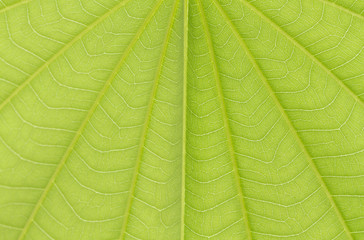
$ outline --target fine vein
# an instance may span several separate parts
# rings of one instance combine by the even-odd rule
[[[251,229],[249,225],[248,215],[246,206],[243,192],[243,188],[238,169],[237,159],[236,159],[234,147],[232,139],[232,136],[226,109],[222,87],[217,64],[213,47],[213,44],[209,30],[208,24],[206,18],[202,4],[198,1],[199,9],[201,13],[201,18],[203,25],[203,27],[207,37],[209,51],[213,66],[214,76],[216,83],[218,95],[219,100],[220,100],[223,118],[225,132],[228,143],[229,151],[233,166],[234,176],[236,182],[236,186],[238,193],[240,201],[246,233],[249,240],[252,240],[252,234]]]
[[[179,0],[177,0],[174,5],[169,23],[163,45],[163,49],[161,53],[160,59],[156,73],[155,80],[153,86],[152,93],[151,93],[143,129],[142,134],[140,140],[136,162],[129,192],[127,203],[123,217],[123,221],[119,240],[123,240],[125,236],[128,223],[129,215],[130,217],[131,207],[133,202],[136,185],[138,179],[139,171],[143,155],[149,126],[152,114],[154,102],[155,100],[160,78],[161,77],[163,62],[164,64],[166,54],[168,47],[168,42],[172,33],[173,25],[178,4]],[[160,2],[158,6],[162,3]]]
[[[321,1],[325,4],[332,6],[339,9],[343,11],[359,18],[362,20],[364,20],[364,16],[347,8],[346,8],[343,6],[329,0],[319,0]]]
[[[36,204],[21,233],[18,240],[21,240],[25,238],[26,234],[30,227],[38,211],[45,199],[48,193],[54,184],[56,179],[66,162],[77,143],[92,116],[108,89],[110,87],[118,72],[118,71],[132,50],[133,47],[139,39],[140,36],[157,10],[157,6],[161,5],[159,3],[151,12],[149,16],[139,29],[139,30],[128,46],[126,50],[122,55],[120,60],[116,66],[108,79],[105,83],[102,89],[95,100],[94,103],[88,112],[80,127],[77,131],[75,135],[62,158],[55,171],[49,181],[42,194],[40,198]]]
[[[262,71],[251,52],[247,46],[243,38],[239,33],[235,26],[228,17],[225,12],[219,4],[214,0],[215,4],[229,25],[233,32],[235,36],[238,40],[242,48],[243,48],[251,62],[254,68],[269,92],[272,99],[275,103],[285,120],[300,147],[314,172],[321,186],[330,202],[344,229],[349,238],[352,239],[351,233],[342,215],[335,202],[315,164],[312,157],[309,153],[304,144],[302,140],[297,133],[295,128],[276,95],[269,82]]]
[[[350,95],[363,107],[364,107],[364,101],[357,96],[349,87],[345,84],[329,69],[300,43],[286,32],[283,28],[276,24],[273,20],[268,17],[261,11],[248,1],[246,0],[239,0],[242,2],[248,7],[255,13],[270,24],[271,25],[280,33],[288,39],[298,48],[308,56],[314,62],[318,65],[333,79]]]
[[[23,89],[35,78],[54,61],[60,56],[67,51],[70,47],[84,36],[100,23],[123,6],[128,2],[131,0],[123,0],[108,11],[105,14],[98,18],[81,32],[73,38],[70,42],[65,45],[55,54],[48,60],[45,62],[31,75],[21,84],[0,104],[0,111]]]

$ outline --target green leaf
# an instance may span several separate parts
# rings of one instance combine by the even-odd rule
[[[62,239],[66,240],[177,239],[300,239],[305,240],[364,239],[364,2],[356,0],[102,0],[95,1],[40,0],[1,0],[0,5],[0,240]]]

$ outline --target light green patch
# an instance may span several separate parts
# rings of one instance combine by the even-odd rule
[[[90,0],[0,0],[0,240],[103,240],[139,239],[148,240],[200,239],[315,240],[364,239],[364,2],[356,0]]]

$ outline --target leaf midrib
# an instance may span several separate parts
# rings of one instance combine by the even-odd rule
[[[188,23],[189,17],[188,19],[189,0],[184,0],[184,10],[183,8],[184,14],[184,49],[183,82],[183,99],[182,106],[183,110],[182,123],[182,138],[183,136],[182,147],[181,178],[181,226],[180,232],[181,240],[184,240],[185,216],[185,209],[186,201],[185,197],[186,171],[186,156],[187,152],[186,148],[187,148],[186,144],[187,130],[187,83],[188,51],[188,27],[189,21]]]

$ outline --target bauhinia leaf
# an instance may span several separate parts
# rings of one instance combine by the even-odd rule
[[[0,240],[57,239],[61,240],[182,239],[305,239],[325,240],[342,239],[364,239],[364,2],[353,0],[102,0],[95,1],[36,0],[1,0],[0,5]]]

